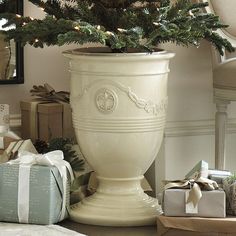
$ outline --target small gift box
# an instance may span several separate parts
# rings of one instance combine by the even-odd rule
[[[236,236],[236,218],[210,218],[188,217],[175,217],[157,216],[157,236],[224,236]]]
[[[189,195],[189,189],[169,189],[164,192],[163,210],[165,216],[187,216],[210,217],[225,217],[226,215],[225,199],[225,195],[224,191],[218,190],[206,191],[202,191],[202,196],[195,207],[192,203],[190,206],[187,203],[187,199],[186,195]]]
[[[222,187],[224,179],[229,178],[227,177],[232,176],[231,172],[226,170],[225,170],[209,169],[208,172],[208,178],[215,181]]]
[[[30,90],[31,95],[38,98],[31,101],[21,101],[20,106],[21,106],[22,124],[22,138],[27,139],[29,138],[33,140],[39,139],[47,142],[54,138],[62,137],[65,138],[74,138],[74,130],[72,124],[72,115],[71,108],[69,104],[69,92],[61,91],[57,92],[47,83],[42,86],[33,86],[33,89]]]
[[[62,151],[54,151],[43,155],[39,154],[36,155],[28,152],[20,152],[18,159],[5,163],[0,165],[0,221],[25,223],[38,224],[52,224],[62,220],[68,216],[69,200],[69,182],[73,180],[73,174],[69,163],[63,160],[63,155]],[[68,176],[69,173],[70,179]]]
[[[6,146],[8,147],[3,151],[3,152],[0,156],[0,163],[4,163],[8,161],[16,158],[19,151],[26,151],[30,152],[34,154],[36,154],[38,153],[33,144],[31,141],[32,140],[22,140],[12,141],[16,139],[14,139],[10,138],[5,140],[9,142]]]
[[[0,137],[0,155],[4,153],[4,152],[9,146],[11,142],[18,140],[18,138],[9,136],[4,136]]]
[[[208,176],[208,163],[206,161],[202,160],[196,164],[191,171],[188,172],[185,176],[186,179],[189,179],[202,177],[207,178]]]
[[[8,161],[14,159],[16,159],[19,152],[25,151],[29,152],[33,154],[38,154],[38,153],[31,140],[29,139],[25,140],[21,140],[15,141],[10,143],[4,153],[7,155],[8,159]]]
[[[21,106],[22,124],[21,130],[22,138],[25,139],[31,138],[34,142],[37,138],[38,139],[46,141],[46,142],[54,138],[62,137],[67,138],[74,138],[74,132],[72,124],[71,109],[69,104],[65,103],[61,103],[37,101],[21,101],[20,106]]]
[[[165,189],[163,199],[163,207],[164,215],[169,216],[187,216],[210,217],[225,217],[226,212],[225,209],[225,192],[221,190],[218,190],[218,186],[216,182],[202,177],[198,179],[194,180],[172,181],[165,185]]]
[[[0,163],[4,162],[5,155],[3,155],[4,152],[7,148],[11,142],[15,141],[20,139],[20,137],[13,132],[9,130],[10,122],[9,109],[9,105],[7,104],[0,104]]]

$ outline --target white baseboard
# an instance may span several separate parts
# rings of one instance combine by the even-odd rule
[[[175,121],[167,122],[166,124],[165,133],[165,137],[172,137],[191,136],[212,135],[216,134],[215,133],[215,121],[214,119],[210,119],[208,120],[194,120],[188,121],[190,120],[182,121]],[[236,118],[232,118],[234,119],[228,119],[227,129],[227,133],[236,133]]]

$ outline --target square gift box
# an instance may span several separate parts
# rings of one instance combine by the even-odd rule
[[[61,218],[62,207],[63,197],[63,181],[61,176],[57,168],[53,166],[32,165],[30,168],[29,189],[29,202],[27,202],[29,210],[28,213],[28,223],[35,224],[52,224],[58,222]],[[5,163],[0,165],[0,221],[11,222],[19,222],[18,210],[19,208],[19,190],[18,192],[19,184],[19,164],[13,164]],[[64,218],[68,217],[69,201],[69,181],[67,181],[66,192],[66,206]],[[22,196],[22,200],[24,203],[26,197],[26,193]]]
[[[236,218],[211,218],[189,217],[175,217],[157,216],[157,236],[236,236]]]
[[[72,124],[72,114],[71,109],[69,104],[65,103],[46,102],[44,101],[33,100],[31,101],[21,101],[20,103],[22,120],[22,124],[21,135],[23,139],[30,139],[34,141],[37,139],[43,140],[47,142],[54,138],[62,137],[65,138],[74,138],[74,130]]]
[[[210,217],[225,217],[226,215],[226,207],[225,203],[226,199],[225,196],[225,192],[221,190],[203,191],[202,192],[202,196],[197,205],[195,209],[194,213],[187,213],[186,194],[189,190],[190,189],[168,189],[164,191],[163,206],[164,215],[167,216],[187,216]]]

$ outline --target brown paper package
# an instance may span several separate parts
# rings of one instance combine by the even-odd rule
[[[47,103],[39,101],[21,101],[20,104],[21,108],[22,122],[22,130],[21,134],[23,139],[30,139],[34,141],[37,139],[48,141],[54,138],[62,137],[65,138],[74,138],[74,132],[72,124],[71,109],[69,104],[63,103],[64,104],[58,103]]]
[[[163,209],[165,217],[166,216],[187,216],[210,217],[217,217],[221,218],[226,216],[225,192],[221,190],[206,191],[202,191],[202,198],[199,200],[198,205],[198,213],[196,214],[189,214],[185,213],[185,195],[186,191],[190,191],[186,189],[167,189],[164,193]]]
[[[188,217],[173,217],[159,216],[157,219],[157,232],[158,230],[157,236],[236,236],[236,218],[231,217],[223,218],[210,218]]]

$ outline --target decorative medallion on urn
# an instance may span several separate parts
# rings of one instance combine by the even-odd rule
[[[116,109],[117,103],[117,96],[115,92],[109,89],[105,88],[102,88],[98,90],[95,96],[95,99],[96,105],[99,111],[103,113],[111,113]]]

